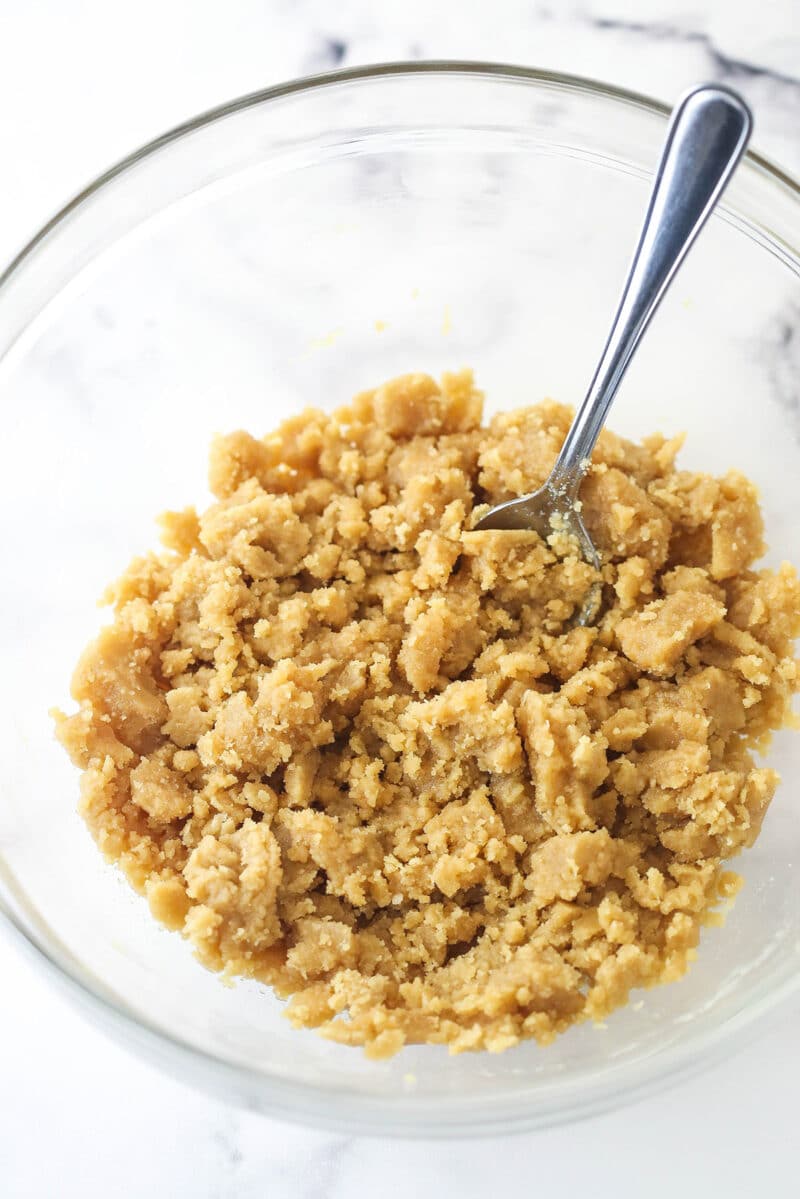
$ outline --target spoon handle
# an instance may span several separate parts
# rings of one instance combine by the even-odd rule
[[[643,333],[683,259],[716,204],[747,145],[752,127],[752,116],[745,102],[733,91],[717,85],[701,85],[685,95],[673,112],[644,222],[609,337],[587,393],[565,441],[549,480],[558,493],[575,496],[616,392]]]

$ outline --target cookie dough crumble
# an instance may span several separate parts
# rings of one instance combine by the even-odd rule
[[[115,617],[81,658],[73,678],[74,715],[57,714],[58,735],[81,771],[81,810],[100,848],[147,897],[155,917],[190,940],[202,962],[213,969],[261,980],[287,999],[292,1022],[384,1057],[412,1042],[446,1043],[453,1050],[502,1050],[530,1036],[545,1044],[580,1020],[600,1021],[638,988],[681,978],[693,956],[701,928],[739,885],[723,863],[756,839],[778,778],[751,757],[785,721],[798,676],[792,646],[800,625],[800,586],[793,568],[753,569],[764,548],[755,488],[736,471],[718,479],[676,467],[681,440],[654,435],[635,445],[605,430],[581,492],[582,516],[603,557],[603,610],[595,628],[572,626],[595,576],[591,567],[527,532],[472,532],[476,515],[544,483],[569,426],[571,411],[551,400],[482,422],[482,396],[466,373],[404,376],[363,394],[334,415],[308,410],[260,440],[240,431],[214,441],[209,480],[217,501],[200,516],[191,508],[162,517],[163,552],[135,560],[107,595]]]

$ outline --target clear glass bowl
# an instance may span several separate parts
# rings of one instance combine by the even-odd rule
[[[800,738],[779,734],[771,757],[785,778],[756,847],[737,862],[747,883],[724,928],[708,931],[688,979],[642,995],[600,1029],[582,1026],[545,1050],[531,1043],[501,1055],[449,1056],[440,1048],[411,1048],[382,1064],[289,1026],[272,994],[248,982],[229,989],[197,965],[183,941],[155,925],[143,901],[101,859],[76,812],[77,777],[52,735],[48,707],[67,703],[74,658],[98,625],[95,599],[132,556],[155,543],[154,514],[206,498],[205,461],[210,435],[220,429],[268,430],[301,405],[339,406],[358,390],[397,372],[474,366],[494,408],[551,396],[579,400],[604,337],[640,220],[666,122],[663,106],[603,85],[514,68],[460,64],[417,64],[343,73],[273,89],[210,113],[153,142],[98,180],[43,229],[0,279],[0,378],[7,416],[0,457],[6,497],[0,538],[7,562],[2,643],[5,689],[2,753],[5,764],[0,823],[0,908],[40,958],[102,1024],[173,1072],[265,1113],[337,1129],[415,1135],[496,1133],[570,1119],[630,1100],[735,1049],[797,983],[800,963],[800,830],[795,793],[800,772]],[[796,504],[800,443],[796,382],[800,361],[800,193],[796,184],[751,154],[680,275],[630,372],[610,422],[623,434],[688,429],[685,464],[712,470],[743,468],[761,487],[773,560],[800,557]]]

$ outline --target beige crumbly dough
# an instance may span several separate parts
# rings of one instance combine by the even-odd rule
[[[442,379],[408,375],[366,393],[333,415],[307,410],[261,440],[240,431],[215,440],[209,476],[217,502],[199,517],[192,508],[162,518],[165,552],[136,560],[109,593],[116,615],[82,657],[72,682],[78,713],[57,717],[59,737],[82,770],[81,810],[100,848],[148,898],[155,917],[188,938],[207,967],[262,980],[286,998],[292,1021],[384,1057],[411,1042],[445,1042],[453,1050],[503,1050],[530,1036],[544,1043],[580,1020],[603,1018],[637,987],[678,979],[691,962],[701,926],[739,885],[722,863],[756,838],[777,778],[750,757],[785,720],[798,675],[792,653],[800,608],[800,587],[793,568],[753,571],[762,550],[762,524],[754,487],[734,471],[720,479],[675,468],[680,441],[651,436],[638,446],[604,431],[582,491],[583,516],[603,555],[604,608],[596,628],[570,625],[594,577],[591,568],[528,533],[470,532],[475,514],[543,482],[568,429],[570,410],[550,401],[481,422],[482,397],[464,371]]]

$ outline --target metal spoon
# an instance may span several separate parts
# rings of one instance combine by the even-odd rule
[[[744,100],[733,91],[717,85],[703,85],[689,91],[674,109],[643,225],[611,331],[586,396],[575,417],[549,478],[538,491],[497,505],[478,520],[474,529],[533,529],[544,537],[561,530],[577,543],[583,558],[598,570],[601,562],[579,512],[578,491],[614,397],[640,340],[678,268],[724,190],[748,143],[753,118]],[[577,620],[583,625],[592,622],[599,608],[600,586],[593,587]]]

